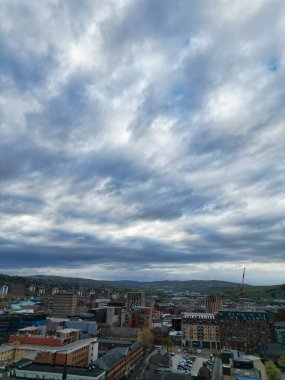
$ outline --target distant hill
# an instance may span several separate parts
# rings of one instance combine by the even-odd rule
[[[206,290],[214,288],[239,288],[240,284],[232,282],[223,281],[215,280],[198,280],[176,281],[166,280],[145,282],[135,281],[129,281],[114,281],[110,283],[114,284],[120,287],[128,287],[136,289],[137,288],[151,289],[151,288],[167,290],[165,289],[175,289],[178,291],[188,290],[191,291],[197,291]],[[248,284],[244,286],[249,286]]]
[[[144,290],[153,289],[162,290],[183,291],[204,292],[215,289],[232,288],[239,288],[239,284],[232,282],[213,280],[206,281],[200,280],[174,281],[166,280],[145,282],[141,281],[124,280],[118,281],[110,281],[79,278],[49,275],[42,275],[28,276],[24,277],[3,275],[0,274],[0,281],[4,282],[23,281],[28,284],[30,283],[43,284],[57,286],[63,285],[77,288],[82,287],[92,287],[96,288],[101,287],[112,287],[117,288],[138,290],[139,289]],[[244,285],[247,287],[250,285]]]
[[[163,289],[170,288],[174,288],[178,290],[199,289],[220,288],[228,288],[239,287],[240,284],[232,282],[213,280],[206,281],[200,280],[174,281],[169,280],[153,281],[144,282],[142,281],[124,280],[114,281],[98,280],[79,278],[56,276],[37,275],[28,277],[40,280],[56,281],[77,283],[79,282],[88,284],[92,285],[107,285],[123,288],[143,289],[158,288]],[[244,286],[250,286],[249,284]]]
[[[27,277],[11,276],[0,274],[0,282],[8,283],[16,281],[23,281],[27,286],[31,283],[49,287],[62,287],[66,289],[97,289],[107,287],[118,289],[131,290],[159,291],[184,292],[198,292],[202,294],[219,294],[223,297],[229,297],[233,299],[239,297],[240,287],[239,283],[215,280],[198,280],[176,281],[167,280],[143,282],[130,280],[114,281],[109,281],[89,279],[47,275],[25,276]],[[254,286],[245,284],[245,296],[258,301],[279,302],[285,299],[285,284],[281,285],[265,286]]]
[[[126,280],[114,281],[98,280],[82,278],[69,277],[49,275],[44,275],[24,276],[26,277],[2,275],[0,273],[0,281],[8,282],[15,281],[35,282],[38,283],[42,282],[49,283],[56,283],[67,284],[96,287],[101,286],[110,286],[127,289],[159,289],[163,290],[170,289],[175,289],[178,291],[188,290],[193,291],[198,291],[215,288],[237,288],[240,286],[238,283],[215,280],[198,280],[176,281],[167,280],[155,281],[140,281]],[[250,285],[244,285],[248,287]]]

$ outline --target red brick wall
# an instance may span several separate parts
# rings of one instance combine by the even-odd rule
[[[9,340],[9,343],[21,342],[19,343],[23,344],[41,345],[56,346],[62,346],[62,340],[58,338],[33,336],[11,336]]]
[[[65,363],[69,366],[75,366],[84,367],[88,365],[89,346],[85,346],[87,347],[80,348],[77,350],[67,354],[65,353],[57,353],[39,352],[36,357],[35,360],[36,363],[46,364],[65,365]],[[67,357],[67,362],[66,359],[66,355]]]

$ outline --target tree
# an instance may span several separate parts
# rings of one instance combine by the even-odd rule
[[[154,339],[154,337],[152,333],[149,329],[142,329],[140,335],[140,339],[144,348],[144,349],[148,348],[148,347],[153,345]]]
[[[282,375],[280,370],[279,369],[272,361],[268,361],[265,365],[265,368],[268,380],[280,380],[282,379]]]
[[[169,336],[164,338],[162,344],[163,342],[163,346],[167,348],[167,353],[168,353],[169,348],[173,346],[173,343],[170,337]]]
[[[285,368],[285,356],[280,356],[278,360],[278,364],[279,368]]]

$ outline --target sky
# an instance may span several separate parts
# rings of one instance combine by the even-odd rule
[[[0,19],[0,106],[0,272],[19,275],[42,274],[70,276],[110,280],[126,279],[135,280],[224,280],[240,282],[246,266],[245,282],[251,284],[281,284],[285,281],[285,0],[154,0],[1,0]]]

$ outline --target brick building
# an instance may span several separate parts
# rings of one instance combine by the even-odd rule
[[[146,328],[151,329],[152,325],[152,309],[151,307],[147,307],[135,306],[136,307],[132,307],[131,311],[129,311],[126,315],[125,323],[125,327],[134,328],[138,328],[142,329]]]
[[[169,330],[167,326],[163,326],[159,327],[154,327],[152,330],[153,335],[154,339],[154,344],[158,345],[162,345],[163,344],[163,340],[167,337],[168,337]]]
[[[140,334],[140,330],[136,328],[117,327],[114,327],[110,328],[102,328],[101,333],[102,331],[102,338],[115,339],[124,340],[128,340],[134,343],[139,340]]]
[[[127,295],[127,301],[126,303],[127,311],[130,311],[132,307],[136,306],[140,306],[144,307],[145,305],[145,293],[143,292],[128,292]]]
[[[83,367],[87,366],[97,360],[98,356],[98,343],[97,338],[92,338],[90,339],[84,339],[80,340],[59,348],[53,347],[53,349],[48,349],[40,351],[37,355],[35,359],[35,363],[54,365],[63,365]]]
[[[281,344],[284,349],[284,353],[285,351],[285,321],[281,322],[276,322],[274,325],[275,339],[277,343]]]
[[[208,295],[205,302],[206,310],[207,313],[215,313],[222,309],[222,301],[220,296],[214,295]]]
[[[235,350],[244,351],[247,353],[260,353],[262,345],[272,341],[272,333],[266,312],[230,310],[223,310],[218,312],[217,317],[219,323],[221,343],[222,347]]]

